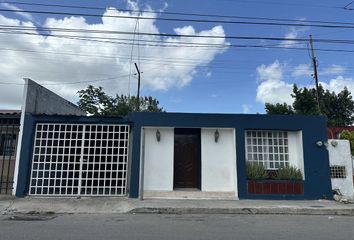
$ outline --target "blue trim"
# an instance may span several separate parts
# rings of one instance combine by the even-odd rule
[[[326,118],[322,116],[282,115],[277,115],[223,114],[201,114],[179,113],[132,113],[127,117],[134,122],[130,187],[130,197],[135,198],[139,196],[140,147],[141,128],[145,126],[157,127],[200,128],[234,128],[236,133],[237,176],[238,186],[238,194],[240,199],[284,199],[284,195],[260,195],[258,196],[247,194],[247,186],[245,168],[245,141],[244,132],[248,129],[259,129],[293,131],[302,131],[303,141],[304,165],[305,175],[306,181],[304,181],[304,195],[285,195],[286,199],[309,199],[332,198],[328,153],[325,147],[317,147],[315,142],[319,140],[323,141],[327,141],[326,128]]]
[[[35,128],[37,123],[53,123],[76,124],[123,124],[132,124],[126,118],[108,117],[97,117],[75,116],[55,116],[37,115],[25,114],[24,123],[23,134],[20,154],[19,161],[19,169],[17,182],[16,197],[23,197],[27,195],[29,190],[30,173],[31,169],[33,150],[35,132]]]

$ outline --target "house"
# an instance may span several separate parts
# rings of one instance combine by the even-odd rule
[[[337,127],[327,127],[327,133],[328,139],[340,139],[340,133],[344,131],[348,131],[350,132],[354,131],[354,126],[339,126]]]
[[[316,199],[332,197],[328,153],[326,147],[326,119],[321,116],[284,116],[252,114],[210,114],[176,113],[132,113],[125,117],[87,117],[75,106],[66,102],[58,96],[31,81],[26,90],[18,151],[20,156],[16,164],[14,196],[22,197],[27,195],[34,196],[127,196],[133,198],[176,198],[259,199]],[[272,174],[283,167],[292,166],[300,171],[301,179],[293,180],[264,180],[246,179],[246,162],[259,164]],[[38,103],[45,100],[47,105],[27,106],[28,101],[33,102],[34,97]]]
[[[250,199],[260,198],[265,199],[317,199],[331,196],[328,157],[328,153],[324,144],[327,140],[326,135],[326,119],[320,116],[289,116],[238,114],[197,114],[175,113],[132,113],[128,118],[133,122],[132,135],[133,139],[132,146],[130,189],[130,197],[146,196],[176,196],[174,192],[182,190],[192,191],[193,198],[193,192],[204,192],[201,197],[210,197],[222,195],[229,198]],[[268,170],[276,170],[282,167],[291,165],[301,170],[303,179],[300,189],[294,192],[282,192],[283,185],[263,185],[260,190],[251,189],[246,178],[246,162],[252,162],[261,163]]]
[[[21,112],[17,110],[0,110],[0,194],[11,194],[13,186],[14,171],[16,159],[16,149],[18,137],[20,122],[20,118]]]

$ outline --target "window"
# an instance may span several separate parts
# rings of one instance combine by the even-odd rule
[[[246,161],[257,163],[262,163],[265,168],[271,170],[275,170],[289,165],[289,152],[288,133],[284,131],[278,131],[256,130],[247,130],[246,133]]]
[[[13,156],[15,155],[16,145],[16,134],[4,134],[0,133],[0,156]]]
[[[346,178],[346,170],[345,166],[331,166],[330,168],[331,174],[331,178],[335,178],[340,179]]]

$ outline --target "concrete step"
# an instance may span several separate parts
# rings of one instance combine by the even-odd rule
[[[192,189],[182,189],[184,190],[166,191],[144,191],[143,198],[146,199],[201,199],[220,200],[237,200],[235,192],[209,192]]]

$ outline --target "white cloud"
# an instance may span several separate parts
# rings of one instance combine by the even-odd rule
[[[160,10],[159,8],[159,12],[161,12],[165,11],[168,7],[169,6],[167,2],[165,2],[164,1],[163,6]]]
[[[138,1],[131,0],[127,0],[127,5],[128,9],[132,10],[137,11],[139,10]]]
[[[243,113],[246,114],[250,113],[251,105],[246,104],[242,104]]]
[[[291,27],[289,31],[285,34],[284,38],[290,39],[294,39],[298,38],[300,34],[307,32],[310,29],[307,27],[301,27],[299,28]],[[280,43],[281,46],[286,48],[295,47],[300,47],[304,44],[298,42],[298,41],[285,40]],[[303,18],[302,20],[304,20]]]
[[[343,66],[335,64],[329,66],[324,68],[324,69],[319,72],[320,75],[336,75],[343,74],[346,70],[347,69]]]
[[[292,73],[293,78],[294,77],[305,76],[311,76],[313,74],[313,70],[312,69],[311,64],[299,64],[298,66],[294,67],[294,69]]]
[[[257,67],[257,72],[260,83],[257,88],[257,92],[256,99],[258,102],[265,103],[267,102],[272,103],[283,103],[292,104],[293,100],[291,95],[293,88],[293,84],[286,82],[284,78],[284,74],[286,66],[280,63],[277,59],[274,63],[267,65],[262,64],[261,66]],[[354,93],[354,78],[346,78],[342,76],[338,76],[335,78],[331,79],[327,82],[319,82],[324,88],[329,90],[338,93],[343,90],[344,87],[347,87],[350,92]],[[309,74],[309,65],[305,64],[299,64],[291,74],[293,76],[299,76]],[[343,69],[338,65],[332,65],[334,70],[330,73],[340,72],[339,69]],[[297,86],[301,88],[304,87],[311,88],[314,86],[301,86]]]
[[[347,87],[350,92],[354,94],[354,79],[352,78],[344,78],[343,76],[339,76],[335,78],[330,80],[329,83],[327,83],[321,82],[321,85],[326,89],[327,89],[332,92],[333,91],[336,93],[338,93],[344,89],[344,87]]]
[[[281,103],[285,102],[290,104],[292,101],[290,94],[292,90],[292,84],[289,84],[283,81],[284,65],[281,65],[277,59],[275,62],[269,65],[265,65],[263,64],[257,68],[257,73],[260,83],[257,88],[257,92],[256,99],[258,102],[265,103],[267,102],[272,103],[276,103],[280,102]]]
[[[130,81],[127,76],[130,70],[130,63],[131,45],[106,43],[94,41],[81,41],[72,39],[38,35],[0,34],[0,40],[2,44],[0,68],[0,82],[6,82],[23,83],[22,78],[26,77],[36,80],[40,83],[48,84],[46,87],[75,102],[77,98],[76,91],[86,87],[89,83],[75,84],[64,84],[72,82],[111,78],[117,76],[126,76],[90,84],[103,86],[109,94],[122,93],[130,93],[135,94],[136,86],[136,78],[132,77]],[[187,86],[198,71],[198,66],[208,65],[217,55],[222,53],[226,49],[194,47],[178,46],[167,47],[140,45],[139,49],[135,46],[133,52],[133,62],[139,62],[137,56],[139,51],[141,60],[139,67],[142,72],[142,87],[151,90],[166,91],[172,88]],[[51,18],[46,19],[44,26],[52,28],[71,28],[89,30],[106,30],[128,32],[133,32],[136,24],[136,19],[102,18],[102,23],[90,24],[82,17],[67,17],[59,19]],[[0,85],[0,108],[10,104],[14,106],[19,106],[21,102],[22,86]],[[157,41],[178,43],[183,42],[191,43],[196,42],[218,44],[227,44],[224,38],[208,39],[198,38],[147,36],[140,35],[138,39],[146,41]],[[225,36],[223,26],[216,26],[210,29],[198,32],[191,26],[184,26],[173,30],[178,34],[212,35]],[[64,33],[52,30],[51,34],[62,35],[79,35],[83,37],[95,37],[126,38],[131,39],[132,35],[125,35],[78,33]],[[139,28],[141,32],[160,33],[154,19],[143,20],[139,19]],[[0,24],[7,25],[36,27],[30,22],[23,22],[0,15]],[[138,16],[138,13],[124,12],[110,7],[104,14],[123,16]],[[134,9],[138,8],[137,2],[129,0],[128,4],[129,8]],[[142,13],[142,16],[156,18],[156,13]],[[21,49],[26,51],[3,50],[6,49]],[[27,32],[37,33],[36,29]],[[125,40],[116,40],[120,42],[129,42]],[[135,73],[134,65],[131,73]],[[47,54],[49,53],[64,53],[62,54]],[[55,83],[60,85],[49,85]]]
[[[30,13],[22,12],[13,12],[16,14],[22,17],[27,20],[33,21],[33,17]],[[16,11],[21,11],[22,9],[12,4],[6,3],[1,3],[2,6],[8,9]]]
[[[346,68],[343,66],[337,64],[333,64],[328,66],[320,68],[318,74],[321,76],[337,75],[342,74],[346,71]],[[297,66],[293,68],[292,75],[294,77],[307,76],[311,76],[313,73],[313,69],[311,64],[300,64]]]

